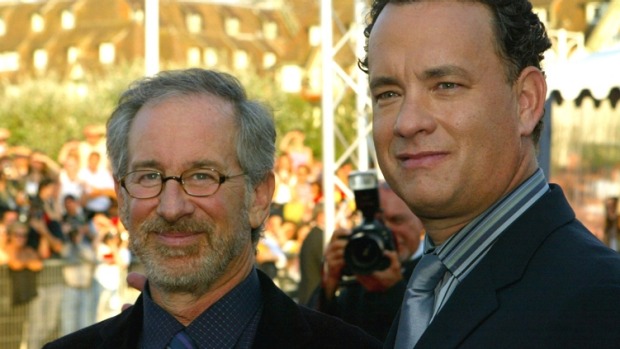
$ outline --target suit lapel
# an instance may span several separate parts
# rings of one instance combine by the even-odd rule
[[[264,304],[253,347],[254,349],[263,348],[292,348],[299,347],[300,343],[311,343],[312,331],[301,317],[298,307],[290,298],[280,291],[266,275],[259,270],[258,272],[261,286],[261,290]]]
[[[560,188],[551,184],[551,191],[543,196],[508,228],[499,238],[485,257],[455,290],[451,297],[438,314],[420,339],[415,348],[455,348],[486,319],[501,306],[498,295],[503,288],[520,280],[525,272],[529,262],[539,246],[554,230],[575,218],[574,214]],[[548,210],[553,207],[553,211]]]
[[[422,336],[415,348],[453,348],[485,319],[497,309],[499,305],[496,293],[496,288],[485,264],[474,273],[470,274],[456,290],[448,301],[436,316]]]
[[[142,332],[143,314],[143,304],[142,295],[140,295],[132,307],[124,311],[118,316],[117,321],[109,321],[107,325],[100,330],[102,341],[97,347],[98,348],[134,349],[138,347],[138,342]]]

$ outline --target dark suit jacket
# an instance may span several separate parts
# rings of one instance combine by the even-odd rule
[[[322,312],[338,317],[351,324],[358,326],[381,341],[385,339],[390,329],[390,325],[401,307],[403,298],[409,278],[421,257],[403,263],[403,279],[384,292],[369,292],[356,280],[342,281],[336,296],[332,300],[327,299],[323,288],[319,286],[315,292],[316,304],[314,308]]]
[[[381,348],[381,343],[358,328],[347,324],[336,318],[325,315],[305,307],[299,306],[275,286],[268,276],[259,271],[259,276],[263,297],[264,304],[254,343],[254,348],[361,348]],[[141,295],[133,307],[124,311],[119,315],[59,339],[46,345],[44,349],[105,349],[135,349],[142,331],[143,308]]]
[[[599,241],[578,221],[559,187],[553,184],[550,190],[510,226],[500,237],[484,258],[460,284],[421,337],[415,348],[601,348],[620,348],[620,256]],[[399,314],[384,345],[388,348],[393,347]]]
[[[315,225],[310,231],[302,243],[299,255],[299,263],[301,280],[298,287],[298,303],[308,305],[313,292],[321,281],[322,267],[324,230]]]

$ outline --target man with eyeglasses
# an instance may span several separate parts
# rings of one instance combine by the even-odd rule
[[[130,247],[144,265],[148,281],[136,303],[115,317],[48,344],[46,348],[314,348],[374,348],[382,345],[358,328],[336,319],[297,305],[274,285],[269,278],[255,268],[255,250],[270,204],[274,189],[275,128],[271,112],[264,105],[249,99],[240,83],[231,75],[200,69],[164,72],[138,81],[123,94],[107,125],[107,147],[113,171],[121,218],[130,235]]]

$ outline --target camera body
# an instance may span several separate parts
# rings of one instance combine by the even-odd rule
[[[395,243],[391,231],[382,223],[376,219],[376,215],[380,211],[380,207],[377,176],[375,171],[354,171],[349,176],[349,185],[354,192],[357,209],[362,212],[363,220],[361,224],[355,227],[347,238],[348,242],[345,248],[344,255],[346,265],[343,271],[343,275],[362,274],[369,274],[375,271],[386,269],[390,264],[390,259],[384,256],[384,250],[395,250]]]

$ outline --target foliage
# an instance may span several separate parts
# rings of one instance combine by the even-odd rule
[[[73,139],[82,139],[84,126],[92,124],[104,124],[112,111],[121,92],[134,80],[142,76],[144,67],[139,61],[130,65],[116,66],[98,76],[90,76],[79,82],[61,81],[54,77],[45,77],[23,81],[18,85],[0,84],[0,127],[5,127],[11,130],[10,145],[23,145],[40,150],[55,158],[64,143]],[[313,149],[316,156],[321,157],[322,138],[320,105],[310,103],[297,94],[288,94],[281,91],[274,78],[249,74],[236,74],[246,87],[250,96],[265,102],[274,109],[278,140],[287,132],[294,129],[302,129],[306,134],[306,143]],[[349,100],[337,111],[336,126],[343,131],[347,139],[355,138],[353,102]],[[337,151],[342,152],[345,146],[338,146]],[[167,67],[173,69],[179,67]]]
[[[104,124],[112,110],[120,92],[126,87],[129,82],[141,74],[137,69],[130,67],[116,67],[100,77],[91,77],[79,82],[69,81],[62,81],[52,76],[25,80],[17,86],[6,83],[0,86],[0,127],[5,127],[11,130],[10,145],[26,145],[30,148],[40,150],[55,158],[63,144],[68,140],[81,139],[84,126],[91,124]]]

